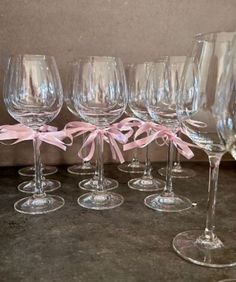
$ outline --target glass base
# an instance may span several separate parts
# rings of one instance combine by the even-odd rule
[[[79,188],[80,188],[87,191],[97,191],[98,181],[97,177],[95,175],[94,177],[90,179],[86,179],[79,182],[78,184]],[[105,191],[112,190],[118,187],[118,181],[117,181],[113,179],[104,177],[103,188]]]
[[[164,189],[165,185],[165,181],[158,179],[150,177],[146,177],[144,176],[140,178],[135,178],[128,181],[128,184],[129,188],[140,191],[144,191],[148,192],[153,191],[160,191]]]
[[[42,186],[44,190],[44,192],[51,192],[55,190],[56,190],[61,187],[61,183],[59,181],[50,179],[46,179],[42,180]],[[36,192],[35,186],[36,188],[35,181],[33,180],[29,181],[26,181],[19,184],[17,188],[20,191],[24,193],[28,193],[33,194]]]
[[[224,233],[222,238],[224,239],[223,244],[216,236],[216,247],[207,247],[203,244],[198,244],[204,231],[196,230],[190,230],[192,231],[187,231],[180,233],[174,238],[173,243],[173,247],[177,254],[186,260],[198,265],[217,268],[231,267],[236,265],[236,249],[235,234],[231,233],[227,234]]]
[[[153,194],[149,196],[147,196],[144,200],[144,204],[148,207],[155,210],[163,212],[178,212],[190,209],[192,206],[192,202],[187,198],[182,196],[176,195],[173,193],[168,193],[164,192],[160,194]]]
[[[144,164],[143,164],[138,161],[132,161],[134,162],[125,163],[118,165],[118,169],[123,172],[128,173],[143,173],[145,166]]]
[[[88,209],[100,210],[104,210],[111,209],[115,208],[121,205],[124,201],[124,197],[116,193],[109,192],[105,193],[107,192],[101,193],[103,192],[100,193],[88,193],[84,194],[78,198],[77,203],[81,206]]]
[[[79,175],[93,175],[94,173],[94,168],[90,163],[87,163],[79,165],[74,165],[67,168],[68,173]]]
[[[20,175],[25,176],[34,177],[35,173],[35,169],[34,166],[28,166],[30,167],[25,167],[20,169],[18,172]],[[57,173],[58,170],[57,167],[53,166],[43,166],[42,173],[44,176],[51,175]]]
[[[49,195],[44,194],[40,195],[35,195],[21,199],[14,204],[14,207],[17,212],[25,214],[32,214],[30,215],[43,214],[48,213],[59,209],[60,208],[64,205],[64,200],[62,197],[54,195]]]
[[[174,166],[172,170],[172,178],[190,178],[195,176],[196,174],[197,173],[193,170],[188,168],[183,168],[180,166]],[[159,168],[158,172],[160,175],[166,177],[166,167],[164,167],[160,169]]]

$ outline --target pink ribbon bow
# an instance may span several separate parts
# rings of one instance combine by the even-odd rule
[[[0,140],[3,141],[7,140],[18,139],[17,140],[11,143],[0,142],[5,145],[13,145],[23,141],[30,140],[37,138],[42,142],[44,142],[55,146],[65,151],[68,144],[65,144],[62,140],[69,136],[67,136],[65,131],[63,130],[59,131],[58,132],[56,127],[49,126],[47,125],[43,126],[40,128],[40,132],[37,132],[32,129],[25,126],[21,124],[17,124],[13,125],[4,125],[0,126]]]
[[[131,136],[133,132],[131,127],[127,125],[118,123],[112,125],[103,129],[101,129],[89,123],[84,122],[80,122],[74,121],[75,122],[70,122],[65,126],[65,130],[70,138],[77,137],[83,134],[89,133],[89,134],[79,151],[78,156],[85,161],[89,161],[93,157],[95,150],[95,139],[99,134],[105,142],[109,144],[113,159],[118,160],[122,163],[125,162],[121,151],[117,143],[119,143],[123,145],[127,142],[129,137]],[[82,152],[84,148],[88,148],[89,150],[88,154],[84,157]],[[126,133],[121,132],[126,130]]]
[[[136,147],[142,148],[148,145],[155,140],[160,138],[164,141],[164,145],[168,143],[168,141],[173,141],[173,143],[176,148],[179,152],[181,154],[187,158],[188,159],[192,158],[194,155],[192,151],[189,147],[190,146],[194,146],[191,144],[186,142],[181,139],[167,127],[151,122],[142,122],[140,121],[141,124],[136,132],[134,136],[134,141],[124,145],[124,147],[123,145],[124,151],[132,149]],[[137,138],[144,134],[147,136],[140,139]]]

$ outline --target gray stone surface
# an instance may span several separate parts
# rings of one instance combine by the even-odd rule
[[[76,200],[83,192],[76,187],[80,177],[69,175],[64,167],[61,167],[58,174],[53,177],[63,182],[62,189],[56,193],[65,198],[66,204],[61,210],[47,215],[39,216],[27,216],[16,213],[13,209],[13,203],[24,195],[16,190],[17,184],[24,180],[17,173],[17,168],[1,168],[0,175],[0,270],[0,282],[31,282],[36,281],[61,282],[79,281],[83,282],[98,281],[124,282],[169,281],[190,282],[199,281],[214,282],[224,278],[236,277],[236,268],[220,269],[212,269],[194,265],[183,260],[173,252],[171,244],[173,237],[181,231],[204,227],[206,199],[207,195],[208,167],[207,163],[189,163],[188,165],[197,170],[197,175],[194,179],[174,181],[176,192],[192,199],[198,206],[189,211],[178,214],[167,214],[156,212],[145,207],[143,203],[145,193],[128,189],[127,182],[130,176],[119,172],[114,165],[107,165],[106,174],[119,180],[120,186],[116,191],[122,194],[125,198],[125,203],[120,207],[113,210],[103,211],[92,211],[84,209],[78,206]],[[235,231],[236,205],[235,185],[236,167],[235,163],[222,163],[220,174],[216,225],[218,229],[227,232]],[[155,165],[155,169],[161,167],[161,163]]]

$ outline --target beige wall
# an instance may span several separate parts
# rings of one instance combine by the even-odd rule
[[[76,0],[0,0],[0,89],[2,89],[3,72],[7,55],[17,53],[43,53],[55,55],[64,85],[67,68],[67,63],[80,56],[91,55],[112,55],[119,56],[126,62],[140,62],[153,59],[161,55],[183,55],[187,53],[191,45],[192,37],[195,33],[222,30],[234,30],[236,26],[236,0]],[[0,145],[0,165],[23,164],[30,163],[32,160],[30,156],[32,151],[31,144],[27,143],[9,147]],[[72,163],[76,161],[76,145],[66,153],[61,152],[48,145],[43,147],[44,160],[49,163]],[[68,121],[75,118],[64,108],[54,123],[61,128]],[[0,103],[1,119],[0,124],[14,123],[5,110],[1,97]],[[153,146],[152,159],[165,160],[165,150]],[[197,158],[205,157],[201,152]],[[110,161],[108,152],[105,160]]]

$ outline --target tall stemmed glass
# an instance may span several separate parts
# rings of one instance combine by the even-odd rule
[[[74,107],[73,99],[72,99],[74,83],[74,77],[75,73],[73,73],[77,70],[76,66],[76,62],[70,64],[70,70],[68,74],[67,81],[66,89],[64,97],[67,107],[70,112],[77,117],[79,116],[77,112]],[[94,168],[91,163],[90,161],[85,161],[83,159],[81,164],[76,164],[67,168],[67,171],[72,174],[81,175],[93,175],[94,173]],[[85,135],[82,135],[82,141],[83,143],[85,139]]]
[[[53,57],[42,55],[20,55],[10,57],[4,83],[4,101],[7,109],[10,115],[19,122],[29,127],[37,132],[39,132],[40,127],[52,121],[58,114],[62,106],[63,99],[61,83],[55,60]],[[61,208],[64,204],[64,199],[58,196],[52,195],[46,195],[44,191],[44,186],[42,185],[41,166],[40,149],[41,141],[37,137],[33,140],[34,150],[35,172],[35,194],[29,197],[21,199],[15,203],[14,207],[18,212],[28,214],[41,214],[50,212]]]
[[[74,96],[79,90],[78,79],[79,65],[78,61],[70,64],[70,70],[68,76],[66,89],[64,99],[66,103],[67,107],[71,113],[75,115],[76,117],[80,118],[80,116],[78,112],[75,107],[75,101]],[[81,189],[89,191],[95,191],[97,190],[98,180],[98,167],[96,166],[95,172],[93,166],[91,166],[90,162],[88,162],[82,161],[82,166],[87,166],[92,167],[94,176],[91,178],[80,181],[78,185]],[[103,189],[106,190],[110,190],[114,189],[118,187],[118,183],[116,180],[103,176]],[[90,174],[92,173],[85,173],[86,171],[85,169],[83,175]],[[83,143],[85,139],[85,135],[83,135]],[[80,172],[84,170],[80,168]],[[76,169],[77,168],[75,168],[74,173]],[[79,165],[74,165],[77,166]],[[70,171],[71,173],[71,168]]]
[[[224,233],[221,241],[221,235],[215,233],[215,209],[219,167],[222,156],[225,152],[226,148],[226,144],[222,138],[222,134],[218,130],[219,125],[218,116],[221,109],[221,104],[228,93],[224,90],[219,92],[220,83],[225,73],[225,65],[228,61],[233,38],[236,33],[220,32],[200,35],[196,36],[192,53],[192,57],[188,61],[185,66],[182,84],[182,90],[179,97],[177,112],[182,128],[187,136],[197,145],[205,151],[208,156],[210,165],[209,172],[209,179],[207,209],[206,226],[204,231],[198,230],[187,231],[179,234],[174,238],[173,243],[174,250],[183,258],[197,264],[210,267],[226,267],[236,265],[236,258],[235,237],[231,232],[230,234]],[[235,101],[229,105],[228,110],[235,111]],[[232,121],[229,120],[228,127],[229,129],[233,127]],[[201,124],[206,126],[197,126]]]
[[[146,92],[146,105],[151,118],[156,122],[170,128],[174,132],[176,132],[179,126],[176,113],[176,99],[179,94],[172,87],[172,80],[178,79],[175,72],[171,66],[175,62],[176,58],[166,57],[161,59],[152,66],[147,83]],[[172,179],[173,155],[173,141],[169,141],[167,160],[167,164],[166,185],[163,192],[146,197],[144,201],[145,205],[155,210],[166,212],[179,212],[191,208],[192,204],[188,198],[175,194],[173,190]]]
[[[179,93],[180,82],[182,75],[186,58],[186,56],[171,56],[170,59],[170,68],[171,78],[170,82],[171,84],[171,88],[175,93]],[[196,175],[195,171],[189,168],[183,168],[181,164],[180,157],[178,150],[174,150],[176,151],[175,158],[175,160],[173,164],[172,173],[172,178],[188,178],[192,177]],[[158,170],[159,174],[163,176],[166,176],[166,167],[163,167]],[[182,134],[178,133],[179,137]]]
[[[83,119],[95,125],[102,130],[120,118],[126,108],[127,102],[127,94],[125,76],[122,62],[118,58],[112,57],[106,57],[92,56],[80,60],[78,66],[76,78],[75,88],[73,92],[73,97],[75,108],[82,118]],[[96,191],[84,194],[78,198],[78,204],[86,208],[101,210],[115,208],[123,203],[123,197],[115,193],[104,191],[103,160],[103,150],[104,146],[102,133],[100,132],[97,136],[97,156],[98,178],[96,187]]]
[[[150,119],[146,106],[146,87],[148,76],[152,63],[147,62],[147,63],[140,64],[134,65],[130,67],[129,83],[130,87],[128,103],[130,108],[135,116],[139,118],[144,121],[149,121]],[[146,153],[145,168],[142,177],[136,178],[129,180],[128,185],[131,189],[142,191],[158,191],[162,190],[165,186],[165,182],[163,180],[153,177],[151,163],[149,157],[149,153],[148,146],[146,146]]]

